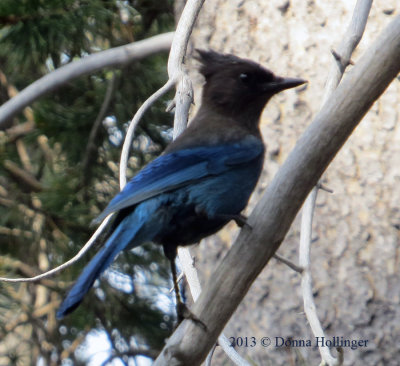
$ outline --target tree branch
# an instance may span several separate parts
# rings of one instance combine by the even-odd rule
[[[204,2],[204,0],[189,0],[186,4],[183,10],[178,23],[173,43],[171,47],[170,56],[168,62],[168,71],[169,77],[177,81],[177,89],[174,101],[176,107],[174,119],[174,139],[187,127],[189,109],[193,100],[193,91],[192,84],[185,67],[184,59],[186,54],[188,42],[197,18]]]
[[[27,105],[49,91],[53,90],[67,81],[84,74],[93,72],[102,68],[109,66],[121,65],[131,61],[141,59],[149,55],[169,49],[172,42],[173,32],[156,36],[124,46],[96,53],[83,59],[64,66],[38,80],[25,89],[15,97],[0,107],[0,130],[6,120],[18,112]],[[109,215],[97,229],[89,240],[74,257],[61,265],[53,269],[39,275],[28,278],[8,278],[0,277],[0,281],[9,282],[34,282],[50,276],[66,268],[79,260],[91,247],[99,236],[110,220],[112,215]],[[162,88],[162,94],[174,84],[171,82]],[[38,190],[43,187],[30,184]],[[145,109],[151,104],[151,100],[147,106],[140,107]],[[154,94],[161,93],[159,91]]]
[[[120,66],[130,62],[142,59],[156,53],[169,51],[173,36],[172,32],[159,35],[143,40],[126,45],[102,51],[66,65],[59,68],[31,84],[16,96],[5,103],[0,108],[0,130],[7,126],[7,121],[27,106],[45,94],[56,89],[65,83],[73,79],[83,75],[88,74],[107,67]]]
[[[204,1],[205,0],[189,0],[186,4],[179,21],[174,35],[168,60],[168,71],[169,79],[165,85],[151,96],[148,100],[146,100],[136,113],[129,125],[122,150],[120,164],[120,188],[122,190],[126,183],[126,171],[130,147],[136,127],[146,110],[159,98],[177,83],[177,93],[175,97],[175,103],[176,107],[174,125],[174,138],[186,127],[189,108],[192,101],[191,97],[192,95],[191,82],[185,75],[183,67],[183,63],[186,52],[188,41],[196,19]],[[185,99],[191,92],[189,105]],[[190,92],[187,91],[189,87]]]
[[[120,186],[120,190],[122,190],[126,184],[127,180],[126,173],[129,156],[130,149],[134,135],[135,130],[140,121],[147,109],[163,95],[171,89],[176,81],[169,79],[166,84],[150,96],[140,107],[137,111],[130,123],[127,131],[122,149],[120,163],[120,172],[119,176]]]
[[[42,274],[27,278],[10,278],[0,277],[0,281],[7,282],[15,282],[13,283],[22,282],[35,282],[51,276],[76,262],[89,250],[101,233],[111,219],[111,215],[109,215],[102,223],[95,232],[89,240],[74,257],[69,260],[61,265]]]
[[[307,198],[303,207],[301,222],[301,229],[299,255],[299,265],[303,268],[301,283],[305,314],[315,337],[324,337],[325,335],[317,314],[316,308],[313,297],[310,254],[311,252],[312,230],[312,224],[316,200],[319,186],[315,186]],[[340,44],[337,51],[333,54],[334,58],[325,88],[323,99],[323,104],[329,99],[339,83],[345,70],[350,63],[351,55],[361,39],[364,32],[368,17],[372,4],[372,0],[358,0],[354,9],[352,18]],[[319,347],[319,351],[323,362],[330,366],[341,365],[343,361],[343,352],[339,352],[339,356],[337,359],[331,355],[329,348],[325,347]]]
[[[329,73],[329,77],[326,85],[322,104],[325,103],[336,88],[340,81],[348,65],[351,64],[351,56],[361,39],[364,32],[368,17],[372,4],[372,0],[358,0],[354,9],[352,18],[340,44],[334,52],[339,57],[335,57],[335,62],[333,62]]]
[[[389,25],[348,74],[301,137],[289,156],[276,175],[249,218],[249,224],[253,229],[243,227],[234,245],[224,258],[191,310],[206,324],[208,331],[206,335],[203,328],[187,320],[183,321],[171,337],[153,366],[168,365],[198,365],[203,361],[225,325],[258,275],[281,244],[290,226],[306,197],[336,154],[369,109],[400,71],[400,16],[397,16]]]

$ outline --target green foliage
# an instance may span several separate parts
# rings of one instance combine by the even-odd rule
[[[163,54],[121,68],[104,70],[72,81],[31,105],[32,112],[21,113],[12,123],[11,129],[0,133],[0,277],[30,276],[65,262],[77,252],[92,234],[91,220],[101,211],[118,189],[117,166],[125,130],[134,113],[144,100],[165,82],[167,55]],[[112,345],[119,354],[125,352],[132,338],[141,346],[158,351],[171,330],[173,309],[168,313],[158,307],[159,293],[169,297],[169,273],[167,264],[159,248],[152,245],[119,256],[110,272],[96,286],[77,311],[58,324],[54,318],[56,308],[67,287],[79,274],[95,250],[103,243],[100,239],[95,249],[81,261],[55,277],[38,284],[0,285],[0,339],[4,340],[5,349],[0,346],[0,364],[14,363],[35,364],[39,358],[46,364],[60,363],[62,353],[75,364],[81,364],[74,352],[74,341],[94,329],[100,329],[107,333]],[[172,30],[174,25],[172,1],[144,0],[132,1],[108,0],[0,0],[0,70],[6,78],[0,78],[0,104],[10,98],[10,86],[20,90],[54,69],[92,53],[145,38],[158,33]],[[167,98],[155,104],[138,127],[138,135],[132,146],[132,156],[129,167],[131,175],[161,152],[167,143],[172,118],[164,112]],[[90,149],[87,144],[95,122],[99,117],[102,122]],[[111,87],[112,95],[104,116],[98,114]],[[16,331],[28,335],[14,344]],[[16,323],[11,327],[10,318]],[[24,132],[16,131],[24,126]]]

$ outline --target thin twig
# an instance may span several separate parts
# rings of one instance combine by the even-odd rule
[[[41,78],[29,86],[16,96],[4,104],[0,108],[0,129],[6,121],[30,103],[37,99],[42,95],[56,88],[64,83],[84,74],[93,72],[108,66],[114,66],[124,64],[132,61],[141,59],[149,55],[169,49],[172,39],[173,33],[171,32],[149,38],[145,40],[136,42],[120,47],[99,52],[84,59],[68,64]],[[60,271],[78,261],[91,247],[111,219],[112,215],[109,215],[101,224],[89,240],[73,258],[57,267],[40,275],[29,278],[6,278],[0,277],[0,281],[9,282],[33,282],[50,276]],[[150,99],[157,93],[163,94],[174,84],[169,80],[166,85],[149,98]],[[132,136],[134,128],[132,128]]]
[[[186,71],[184,60],[186,53],[188,42],[197,18],[204,2],[204,0],[191,0],[187,1],[180,17],[171,47],[171,49],[168,61],[168,71],[169,77],[177,81],[177,91],[174,99],[175,107],[176,105],[174,120],[174,139],[185,129],[187,125],[189,108],[193,100],[193,91],[191,81]]]
[[[109,215],[102,223],[95,232],[89,240],[74,257],[69,260],[61,265],[53,269],[39,275],[33,277],[25,278],[8,278],[0,277],[0,281],[7,282],[14,282],[12,283],[21,282],[34,282],[50,276],[70,266],[74,263],[78,261],[91,247],[94,243],[110,220],[112,215]]]
[[[193,99],[193,94],[192,85],[184,67],[184,60],[190,36],[199,13],[205,0],[189,0],[185,5],[179,20],[171,47],[168,63],[168,71],[169,77],[177,81],[177,89],[173,104],[175,105],[174,128],[173,137],[175,138],[187,127],[188,115],[189,109]],[[185,273],[193,299],[196,300],[201,291],[201,288],[196,269],[193,264],[193,260],[187,248],[178,248],[178,256],[184,273]]]
[[[358,0],[355,6],[353,13],[352,18],[339,46],[334,51],[335,55],[329,72],[327,82],[325,87],[324,94],[322,101],[322,105],[324,105],[338,85],[343,75],[346,68],[350,63],[352,54],[361,39],[364,32],[368,17],[372,4],[372,0]]]
[[[332,189],[324,185],[324,184],[320,182],[317,184],[317,188],[326,192],[329,193],[333,194],[335,192]]]
[[[303,272],[303,268],[299,266],[298,266],[292,262],[281,256],[275,253],[273,257],[279,261],[283,263],[293,270],[298,273],[302,273]]]
[[[196,301],[199,296],[201,292],[201,285],[199,280],[198,273],[195,267],[194,262],[189,250],[184,247],[178,247],[178,255],[182,270],[185,275],[193,300]]]
[[[299,255],[299,264],[303,269],[301,283],[304,307],[304,310],[314,336],[317,337],[325,337],[325,335],[318,317],[313,297],[312,284],[310,254],[310,239],[312,232],[312,222],[315,205],[315,201],[317,196],[317,187],[314,187],[307,199],[303,207],[303,211],[308,213],[302,215],[301,228]],[[332,356],[328,347],[319,347],[319,351],[322,359],[327,365],[339,365],[338,360]]]
[[[175,80],[169,79],[165,84],[165,85],[158,90],[145,101],[138,110],[131,121],[128,128],[124,142],[121,155],[120,164],[120,174],[119,178],[120,182],[120,189],[122,190],[126,184],[127,179],[126,176],[127,165],[129,157],[129,152],[135,130],[137,126],[147,109],[163,95],[171,89],[175,83]]]
[[[312,224],[316,200],[319,188],[332,193],[332,191],[322,185],[322,183],[318,183],[311,192],[304,203],[301,221],[301,229],[299,255],[299,264],[302,269],[303,267],[301,284],[305,313],[314,336],[319,337],[325,337],[325,335],[318,317],[313,297],[310,258],[312,235]],[[347,66],[354,63],[351,60],[351,55],[361,39],[365,28],[369,13],[372,4],[372,0],[358,0],[354,9],[352,18],[349,25],[337,50],[332,50],[333,59],[332,65],[325,88],[322,106],[328,100],[340,82]],[[338,358],[333,357],[328,347],[319,347],[319,351],[321,355],[322,362],[330,366],[343,364],[343,352],[340,350]]]
[[[14,272],[18,272],[25,276],[35,276],[37,272],[37,269],[30,266],[22,261],[16,260],[6,256],[2,256],[0,259],[0,264],[2,268],[10,268]],[[49,288],[55,289],[56,290],[63,289],[67,288],[69,284],[67,282],[63,282],[59,280],[52,280],[45,278],[40,281],[40,283]]]
[[[217,344],[214,344],[214,345],[207,356],[205,363],[205,366],[211,366],[212,362],[212,358],[214,354]]]
[[[218,338],[218,345],[220,345],[226,354],[233,363],[238,366],[251,366],[251,364],[243,358],[240,355],[235,349],[232,345],[228,338],[222,333]]]

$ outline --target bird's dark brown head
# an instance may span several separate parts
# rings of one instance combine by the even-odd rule
[[[197,54],[195,57],[201,64],[199,70],[205,78],[206,83],[203,89],[203,102],[212,105],[223,113],[235,115],[252,112],[252,115],[258,119],[265,105],[272,96],[280,91],[298,86],[306,82],[305,80],[292,78],[285,78],[277,76],[269,70],[250,60],[240,58],[230,54],[221,54],[211,50],[207,51],[197,49]]]

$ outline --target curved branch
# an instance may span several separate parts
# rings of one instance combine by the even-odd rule
[[[78,261],[91,247],[99,236],[110,220],[113,215],[109,215],[102,223],[95,232],[89,240],[74,257],[69,260],[61,265],[57,267],[39,275],[33,277],[23,278],[10,278],[0,277],[0,282],[11,282],[15,283],[20,282],[34,282],[48,277],[70,266],[74,263]]]
[[[168,341],[162,352],[153,365],[198,365],[203,361],[225,325],[230,318],[258,275],[281,244],[290,226],[306,197],[329,164],[366,113],[400,71],[400,16],[397,16],[381,34],[345,78],[301,137],[285,162],[281,167],[249,218],[249,224],[253,229],[246,227],[242,229],[235,243],[211,277],[191,311],[207,325],[207,335],[202,328],[187,320],[183,321]]]
[[[120,184],[120,190],[122,190],[126,184],[127,179],[126,176],[127,165],[129,157],[129,152],[135,130],[137,126],[147,109],[163,95],[171,89],[176,81],[169,79],[166,84],[154,93],[143,103],[134,116],[129,125],[124,142],[121,154],[120,165],[120,172],[119,176]]]
[[[156,36],[124,46],[96,53],[83,59],[64,66],[38,80],[25,89],[15,97],[0,107],[0,129],[6,120],[17,113],[27,105],[38,98],[42,95],[54,89],[73,78],[89,73],[108,66],[112,66],[121,65],[134,60],[138,60],[154,53],[169,50],[172,40],[173,32]],[[50,276],[60,271],[76,262],[89,250],[101,233],[111,219],[112,215],[109,215],[101,224],[89,240],[74,257],[61,265],[51,270],[36,276],[28,278],[8,278],[0,277],[0,281],[7,282],[34,282]],[[141,109],[145,109],[152,104],[152,100],[157,98],[171,88],[174,83],[169,81],[166,85],[149,98],[146,105],[142,105]],[[133,131],[135,126],[132,126],[132,133]]]
[[[310,255],[312,236],[312,224],[316,200],[319,186],[315,186],[304,203],[301,219],[301,229],[299,255],[299,264],[303,269],[301,276],[301,286],[305,313],[311,329],[315,337],[324,337],[324,332],[318,317],[313,297]],[[364,32],[368,17],[372,4],[372,0],[358,0],[354,9],[352,18],[348,27],[338,48],[335,52],[334,58],[325,88],[322,104],[324,104],[331,96],[342,78],[345,70],[350,63],[351,55],[361,39]],[[322,359],[328,366],[341,365],[343,361],[343,353],[339,352],[339,358],[333,357],[328,347],[319,347],[319,351]]]
[[[316,186],[312,190],[304,204],[303,209],[303,213],[301,223],[301,234],[299,252],[299,264],[302,268],[301,279],[301,284],[304,310],[312,332],[315,337],[324,337],[324,331],[318,317],[314,300],[312,287],[311,264],[310,258],[311,246],[312,224],[313,215],[317,196],[318,187]],[[336,366],[341,364],[337,358],[333,357],[328,347],[319,347],[319,350],[322,360],[328,365]]]
[[[174,125],[174,139],[177,135],[177,131],[182,132],[185,127],[187,122],[188,112],[192,99],[190,99],[189,106],[186,99],[184,103],[177,95],[192,96],[191,82],[185,75],[183,68],[183,63],[186,52],[188,42],[196,19],[204,1],[205,0],[189,0],[186,4],[179,21],[174,35],[168,60],[168,71],[169,79],[164,86],[147,100],[143,104],[138,110],[130,123],[124,143],[121,155],[120,164],[120,189],[122,190],[126,183],[126,174],[127,164],[131,142],[137,125],[145,112],[155,101],[171,88],[174,84],[178,82],[175,103],[176,107]],[[190,92],[187,92],[188,84]]]
[[[139,60],[156,53],[169,51],[173,36],[173,32],[158,35],[150,38],[96,53],[74,62],[67,64],[44,76],[27,87],[16,96],[0,106],[0,130],[5,128],[8,120],[14,116],[24,108],[45,94],[56,89],[65,83],[73,79],[86,74],[92,73],[105,67],[120,66],[133,61]]]

